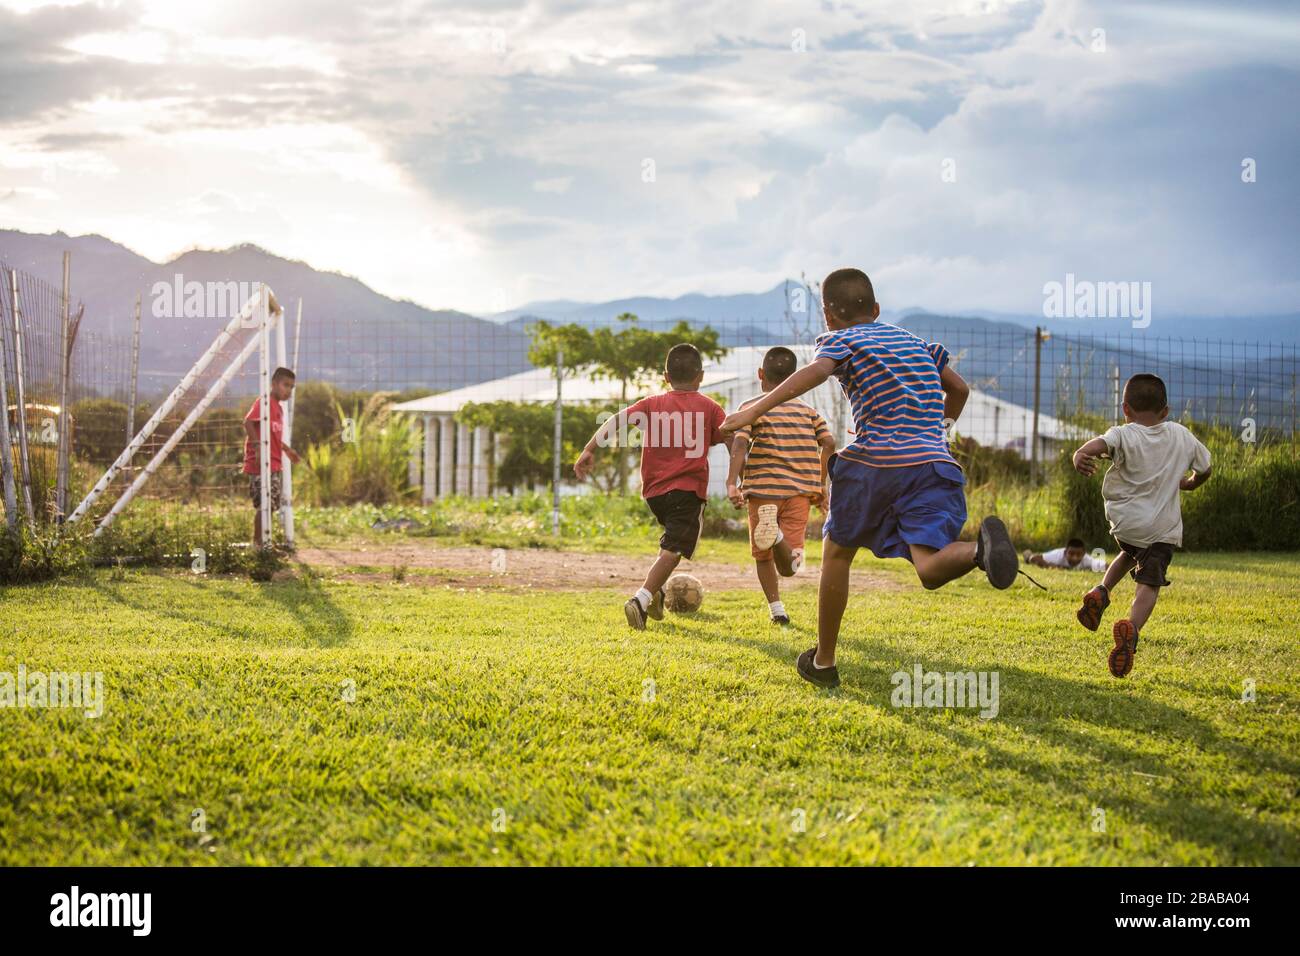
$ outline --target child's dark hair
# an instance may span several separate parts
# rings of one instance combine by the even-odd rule
[[[1067,549],[1075,548],[1082,549],[1086,549],[1085,542],[1079,538],[1075,537],[1068,540],[1066,544]]]
[[[1167,407],[1168,402],[1166,386],[1162,379],[1153,374],[1143,373],[1132,376],[1125,385],[1124,399],[1135,412],[1159,412]]]
[[[825,303],[840,321],[872,320],[876,301],[872,284],[868,276],[857,268],[843,268],[831,272],[822,282],[822,295]]]
[[[668,353],[665,365],[665,375],[675,385],[684,385],[692,383],[701,372],[703,367],[703,362],[700,352],[695,346],[688,343],[681,343],[671,348]]]
[[[786,347],[778,346],[770,349],[765,353],[762,365],[765,381],[768,386],[774,386],[781,383],[793,373],[797,365],[797,359],[793,351]]]
[[[284,379],[297,380],[294,371],[286,367],[277,367],[274,372],[271,380],[273,384]]]

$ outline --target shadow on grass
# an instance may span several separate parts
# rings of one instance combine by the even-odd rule
[[[355,625],[351,617],[343,611],[314,576],[307,574],[296,580],[287,582],[253,583],[240,576],[212,578],[195,575],[177,575],[173,580],[195,589],[205,588],[219,582],[235,584],[248,582],[262,608],[255,605],[248,607],[249,619],[260,617],[266,605],[278,607],[289,614],[298,622],[304,639],[309,645],[322,648],[340,647],[350,641],[355,632]],[[184,606],[164,607],[152,602],[131,597],[131,581],[113,582],[98,578],[87,582],[89,586],[111,601],[135,612],[164,617],[190,625],[196,622],[195,613]],[[205,626],[233,639],[248,640],[249,628],[221,624],[209,620]]]
[[[1115,734],[1092,734],[1060,723],[1062,717],[1112,731],[1129,740],[1156,740],[1231,761],[1232,769],[1250,778],[1267,769],[1294,779],[1300,776],[1300,763],[1284,753],[1249,747],[1219,735],[1210,723],[1185,711],[1116,686],[1110,688],[998,664],[1002,708],[996,720],[1010,721],[1046,748],[1084,758],[1101,770],[1127,771],[1156,778],[1150,799],[1123,796],[1072,780],[1047,762],[1013,752],[966,728],[980,722],[972,710],[969,721],[940,721],[926,708],[893,708],[890,704],[893,688],[891,677],[910,654],[901,647],[855,637],[852,648],[867,660],[854,666],[848,682],[830,694],[873,707],[923,731],[941,736],[968,752],[984,751],[988,767],[1010,770],[1043,787],[1070,792],[1098,806],[1162,830],[1173,839],[1215,849],[1227,864],[1280,864],[1300,861],[1300,845],[1294,828],[1254,818],[1255,808],[1237,811],[1224,806],[1235,798],[1225,790],[1215,804],[1198,793],[1195,779],[1176,785],[1188,771],[1114,739]],[[793,666],[795,654],[787,643],[738,635],[733,640],[760,650],[789,667],[791,681],[797,681]],[[974,669],[969,661],[948,660],[927,654],[921,662],[927,671],[962,672]],[[1223,774],[1216,760],[1209,767],[1191,769],[1194,776]],[[1032,702],[1028,708],[1015,707],[1016,699]],[[726,637],[711,635],[707,639],[725,641]]]

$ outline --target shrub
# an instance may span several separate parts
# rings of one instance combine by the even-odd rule
[[[391,412],[391,393],[378,392],[346,413],[341,405],[335,405],[339,439],[331,439],[311,445],[304,456],[301,484],[294,489],[296,499],[313,505],[364,503],[379,504],[409,500],[416,492],[408,484],[408,470],[412,455],[419,450],[421,439],[411,419]]]

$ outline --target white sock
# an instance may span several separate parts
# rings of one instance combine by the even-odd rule
[[[644,588],[640,588],[634,595],[634,597],[640,605],[643,611],[647,609],[652,600],[652,596],[650,592]]]
[[[773,618],[780,616],[786,616],[786,612],[782,600],[776,600],[778,601],[769,602],[770,613]]]
[[[831,665],[819,665],[816,661],[815,654],[812,660],[812,662],[815,669],[829,669],[835,667],[835,663],[833,661]]]

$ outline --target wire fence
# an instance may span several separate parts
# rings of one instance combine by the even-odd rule
[[[315,504],[428,502],[453,496],[490,497],[547,487],[554,470],[555,369],[531,363],[532,319],[498,323],[450,313],[429,314],[403,303],[392,317],[362,319],[333,310],[329,302],[303,304],[300,344],[294,336],[297,301],[286,302],[289,354],[297,354],[292,444],[304,458],[294,473],[297,500]],[[1154,372],[1167,382],[1173,417],[1250,436],[1247,441],[1296,449],[1298,350],[1294,345],[1157,337],[1140,330],[1118,335],[1042,332],[1012,324],[917,315],[899,322],[923,338],[943,343],[974,391],[954,431],[958,442],[999,455],[1028,476],[1092,430],[1119,421],[1122,383],[1136,372]],[[9,442],[16,488],[29,485],[40,522],[69,513],[212,342],[225,316],[168,324],[143,301],[138,354],[132,335],[80,333],[73,339],[67,386],[69,468],[67,502],[56,502],[64,306],[63,291],[30,275],[5,268],[0,323]],[[605,364],[567,369],[562,384],[561,455],[568,460],[617,405],[664,387],[654,368],[678,335],[715,344],[701,388],[731,410],[760,390],[756,374],[769,347],[786,344],[807,361],[818,329],[805,315],[796,321],[739,317],[702,323],[624,322],[611,315],[591,324],[608,346]],[[221,509],[251,526],[243,419],[258,391],[256,360],[247,363],[178,443],[141,493],[141,507],[158,528]],[[104,500],[106,508],[195,407],[212,375],[179,401]],[[834,380],[809,396],[843,444],[852,440],[853,422]],[[599,489],[636,491],[635,451],[629,451],[618,478],[611,467]],[[616,357],[637,359],[621,371],[608,352],[629,328],[643,337]],[[718,448],[712,453],[710,491],[721,494],[726,460]],[[565,495],[590,490],[570,481],[571,460],[561,467]],[[210,367],[224,370],[241,343],[233,343]],[[20,431],[27,430],[25,464]]]

